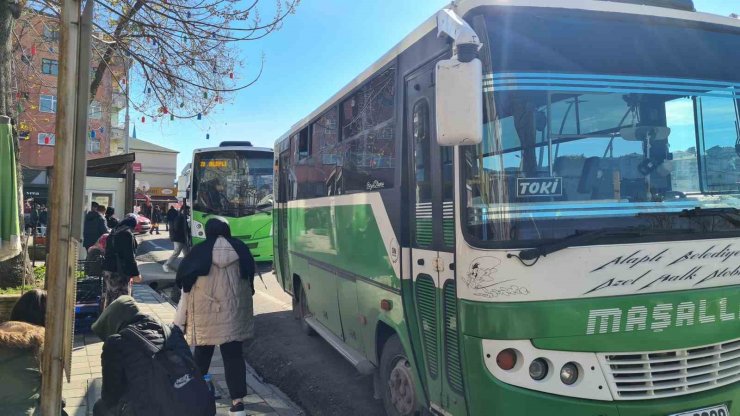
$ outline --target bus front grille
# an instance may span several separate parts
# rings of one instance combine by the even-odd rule
[[[740,339],[692,348],[654,352],[602,354],[597,355],[605,371],[613,397],[617,400],[636,400],[655,399],[689,394],[712,389],[740,381]]]

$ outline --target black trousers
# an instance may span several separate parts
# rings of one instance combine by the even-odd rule
[[[247,394],[246,375],[246,365],[243,356],[242,347],[243,343],[239,340],[219,345],[223,361],[227,386],[232,400],[244,398]],[[196,346],[194,356],[195,362],[199,367],[203,374],[207,374],[210,366],[215,346]]]

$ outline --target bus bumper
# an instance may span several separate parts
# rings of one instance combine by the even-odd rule
[[[732,416],[740,416],[740,382],[707,391],[681,396],[650,400],[630,401],[602,401],[581,399],[555,395],[510,385],[496,379],[488,370],[483,360],[482,344],[479,338],[465,336],[463,340],[465,353],[465,367],[462,373],[466,375],[466,397],[470,415],[507,415],[600,416],[668,416],[725,404]],[[704,415],[700,412],[696,415]]]

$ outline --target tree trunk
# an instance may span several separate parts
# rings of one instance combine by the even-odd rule
[[[0,114],[6,115],[17,121],[17,115],[14,107],[12,65],[12,32],[15,20],[9,2],[0,0]],[[26,247],[26,242],[23,238],[22,251],[20,255],[4,262],[0,262],[0,288],[18,286],[24,282],[24,277],[32,275]],[[17,133],[14,132],[15,149],[17,165],[18,195],[21,230],[24,230],[23,205],[22,171],[20,163],[20,154]]]

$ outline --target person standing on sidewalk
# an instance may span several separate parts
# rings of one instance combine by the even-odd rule
[[[109,232],[104,215],[106,208],[97,204],[86,214],[84,221],[83,240],[83,245],[86,251],[92,246],[93,246],[102,235]]]
[[[163,265],[164,272],[168,273],[172,271],[171,266],[173,263],[179,256],[181,252],[182,252],[186,258],[191,250],[188,244],[188,236],[189,232],[187,220],[189,213],[188,207],[184,206],[180,213],[179,213],[170,226],[169,232],[170,236],[170,240],[174,243],[174,249],[172,254]]]
[[[246,380],[246,367],[242,353],[243,342],[253,336],[254,328],[252,295],[255,270],[255,262],[248,247],[239,240],[232,238],[228,223],[223,218],[213,217],[206,224],[206,241],[192,248],[190,253],[183,261],[177,273],[176,285],[184,291],[179,304],[175,324],[185,327],[185,336],[191,346],[195,346],[195,360],[203,374],[208,373],[215,346],[219,346],[223,360],[227,386],[232,400],[230,416],[246,416],[243,400],[247,393]]]
[[[159,228],[163,218],[163,216],[159,205],[155,205],[152,210],[152,217],[151,215],[152,226],[149,234],[154,234],[155,230],[157,235],[161,234]]]
[[[173,226],[174,221],[176,220],[179,214],[177,209],[176,209],[172,204],[166,214],[167,226],[167,230],[170,231]]]
[[[105,215],[106,223],[108,228],[112,230],[116,228],[119,224],[119,220],[115,217],[115,210],[114,208],[109,206],[106,210]]]
[[[105,292],[103,302],[103,308],[107,307],[118,297],[124,295],[130,295],[129,282],[140,283],[142,279],[136,261],[136,252],[138,245],[132,231],[136,226],[137,222],[135,214],[128,214],[124,219],[120,221],[119,226],[107,237],[103,266],[105,285]]]

